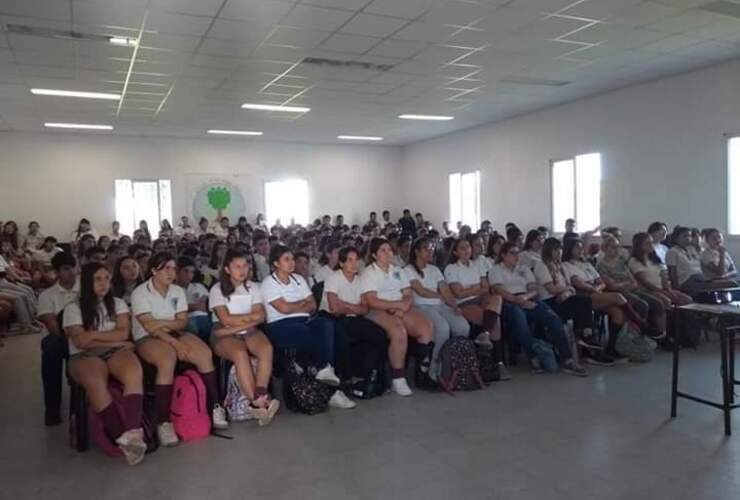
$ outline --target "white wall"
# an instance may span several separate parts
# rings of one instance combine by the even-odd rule
[[[732,62],[592,97],[494,124],[486,125],[406,147],[403,151],[403,183],[405,203],[424,212],[426,217],[436,222],[448,219],[448,173],[481,169],[481,216],[492,220],[497,228],[502,229],[505,222],[512,220],[527,228],[542,224],[551,226],[550,161],[588,152],[602,152],[602,224],[621,226],[629,231],[644,228],[652,220],[706,227],[712,225],[726,228],[726,132],[740,134],[740,61]]]
[[[252,221],[257,212],[264,212],[263,181],[290,177],[306,178],[309,183],[311,216],[343,213],[347,222],[365,222],[369,210],[391,209],[394,213],[398,211],[401,189],[399,183],[400,151],[397,147],[312,145],[210,138],[200,140],[47,133],[43,134],[0,133],[0,220],[16,220],[21,226],[34,219],[41,223],[45,234],[68,235],[81,217],[89,218],[96,229],[107,231],[115,216],[114,199],[114,179],[119,178],[168,178],[172,180],[174,217],[190,213],[193,179],[210,177],[228,179],[235,174],[253,181],[244,190],[248,218]]]

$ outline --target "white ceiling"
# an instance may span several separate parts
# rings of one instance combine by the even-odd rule
[[[696,8],[713,2],[705,0],[106,0],[0,0],[0,23],[71,30],[89,34],[137,37],[142,32],[139,50],[96,41],[74,41],[0,32],[0,130],[40,131],[46,121],[114,124],[116,134],[202,137],[208,128],[262,130],[263,138],[234,140],[279,140],[331,143],[341,134],[385,136],[385,144],[404,144],[704,65],[740,55],[740,19]],[[122,93],[127,77],[129,82],[121,103],[30,95],[30,87]],[[302,63],[304,56],[392,65],[388,71],[319,67]],[[311,112],[302,115],[241,110],[243,102],[286,104],[312,107]],[[454,114],[454,121],[433,123],[398,120],[398,113]],[[573,82],[559,87],[514,83],[524,78]]]

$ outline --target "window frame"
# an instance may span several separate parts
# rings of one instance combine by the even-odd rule
[[[453,219],[452,215],[452,197],[450,196],[451,188],[451,177],[458,174],[460,181],[460,198],[461,202],[460,209],[460,219],[463,225],[466,225],[466,221],[464,220],[462,208],[463,192],[463,178],[465,175],[474,174],[476,175],[476,193],[475,208],[476,228],[470,227],[474,232],[479,229],[483,219],[481,212],[481,169],[476,169],[474,170],[451,172],[448,175],[447,191],[448,195],[448,213],[449,219],[448,223],[451,229],[454,230],[458,221]]]
[[[263,188],[262,192],[263,198],[263,204],[265,220],[265,223],[268,227],[268,231],[275,222],[270,222],[268,211],[267,188],[267,184],[279,183],[283,183],[291,181],[300,181],[304,183],[306,187],[306,223],[302,225],[307,225],[311,223],[310,204],[310,185],[307,179],[299,177],[288,177],[290,178],[274,179],[267,179],[263,181]],[[290,218],[287,220],[281,220],[281,224],[286,228],[290,223]],[[300,225],[300,221],[296,220]]]
[[[602,204],[601,202],[603,178],[603,154],[598,151],[589,151],[582,153],[576,154],[572,156],[552,159],[550,161],[549,173],[550,187],[549,191],[550,199],[550,222],[552,226],[551,234],[564,235],[564,220],[561,227],[556,227],[555,212],[554,167],[555,163],[570,161],[573,165],[573,217],[578,224],[578,176],[577,157],[599,154],[599,225],[601,225],[601,218]]]
[[[168,181],[170,184],[170,204],[173,205],[172,186],[172,178],[116,178],[114,179],[114,204],[115,220],[120,222],[116,200],[117,194],[116,183],[119,181],[127,181],[131,183],[131,200],[134,201],[134,185],[137,183],[148,183],[152,182],[156,184],[157,188],[157,204],[158,222],[155,228],[157,235],[163,218],[161,186],[161,181]],[[134,231],[138,230],[138,222],[134,215],[133,227],[130,234],[125,232],[125,228],[121,227],[121,233],[133,236]],[[171,216],[168,220],[174,228],[174,223],[172,219],[174,216],[174,210],[171,205],[170,210]],[[153,232],[152,227],[149,232]]]

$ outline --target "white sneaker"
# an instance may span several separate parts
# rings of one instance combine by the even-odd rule
[[[268,406],[265,410],[264,408],[265,414],[257,419],[260,426],[265,426],[271,423],[272,420],[278,411],[280,407],[280,401],[272,399]]]
[[[213,409],[212,414],[212,419],[213,427],[220,430],[227,429],[229,425],[224,408],[217,404]]]
[[[396,378],[392,380],[392,391],[401,396],[405,397],[413,395],[413,393],[409,387],[406,378]]]
[[[129,465],[136,465],[144,459],[146,452],[147,446],[144,440],[143,430],[139,428],[126,431],[116,440],[116,443],[123,453],[126,460]]]
[[[180,441],[176,433],[175,432],[173,424],[170,422],[165,422],[160,424],[157,428],[157,434],[160,445],[164,447],[173,447],[178,445]]]
[[[320,382],[332,386],[337,386],[340,384],[340,380],[337,376],[335,372],[333,367],[328,363],[327,365],[316,373],[315,379]]]
[[[356,407],[357,403],[348,398],[342,390],[336,390],[330,399],[329,404],[331,407],[343,409],[352,409]]]
[[[475,338],[474,343],[480,347],[484,349],[489,350],[493,349],[493,344],[490,338],[489,332],[482,332]]]

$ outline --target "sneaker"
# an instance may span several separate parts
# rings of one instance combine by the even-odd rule
[[[126,460],[129,465],[136,465],[141,462],[144,458],[147,450],[147,446],[144,440],[143,434],[143,430],[141,428],[125,431],[116,441],[116,443],[123,453]]]
[[[271,423],[272,420],[277,413],[280,407],[280,401],[272,399],[266,409],[266,415],[258,419],[259,426],[265,426]]]
[[[538,358],[534,357],[530,358],[530,362],[531,368],[533,373],[537,374],[541,374],[545,373]]]
[[[396,378],[392,380],[392,390],[397,394],[404,397],[411,396],[413,393],[409,387],[407,382],[405,378]]]
[[[329,401],[329,405],[334,408],[345,409],[352,409],[356,407],[357,403],[348,398],[343,391],[337,389],[331,397]]]
[[[340,380],[337,376],[335,372],[333,367],[329,364],[328,364],[316,373],[315,379],[320,382],[332,386],[339,386]]]
[[[160,445],[164,447],[173,447],[178,445],[180,441],[176,433],[175,433],[173,424],[170,422],[165,422],[160,424],[157,428],[157,434]]]
[[[598,352],[594,353],[589,353],[584,357],[584,361],[588,364],[599,366],[603,366],[607,367],[614,366],[615,360],[610,356],[604,353]]]
[[[563,373],[575,376],[582,377],[586,377],[587,375],[586,370],[571,359],[563,365],[562,369]]]
[[[499,379],[497,380],[504,381],[512,380],[512,376],[507,367],[501,362],[500,361],[497,365],[498,369],[499,377]]]
[[[629,361],[629,357],[621,354],[615,351],[611,351],[607,350],[606,355],[611,358],[614,362],[614,364],[621,364],[628,363]]]
[[[213,409],[212,414],[212,421],[214,429],[222,430],[227,429],[229,425],[224,408],[217,404]]]
[[[489,332],[482,332],[475,338],[474,343],[478,346],[484,349],[489,350],[493,349],[493,344],[490,338]]]
[[[585,337],[578,340],[578,345],[588,350],[595,350],[599,351],[603,350],[603,346],[598,343],[593,337]]]
[[[666,332],[655,332],[657,333],[650,334],[649,337],[650,338],[655,341],[658,341],[665,338],[666,336]]]

